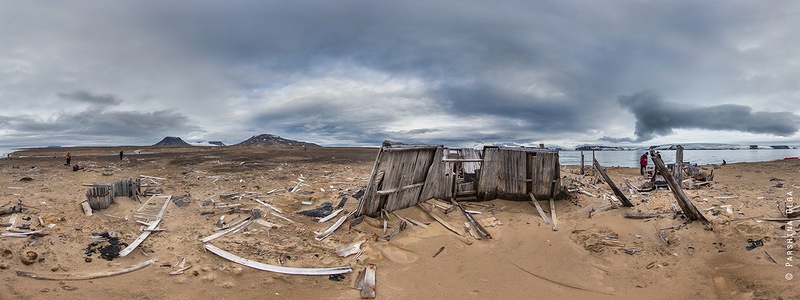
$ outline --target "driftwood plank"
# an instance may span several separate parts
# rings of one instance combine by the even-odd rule
[[[104,271],[96,273],[84,274],[64,274],[50,273],[40,274],[24,271],[15,271],[18,276],[41,280],[89,280],[114,276],[132,272],[142,269],[156,262],[156,259],[151,259],[141,263],[135,264],[120,270],[110,271]]]
[[[625,207],[632,207],[634,206],[628,199],[619,189],[610,178],[604,169],[596,159],[593,159],[593,163],[595,167],[600,173],[605,180],[616,196],[620,198],[620,200]]]
[[[651,150],[650,152],[652,160],[658,171],[663,176],[682,210],[689,220],[698,220],[704,223],[708,223],[708,221],[689,199],[678,184],[670,174],[660,157],[660,155],[656,155],[655,151]]]
[[[451,231],[463,237],[465,234],[448,223],[432,212],[426,209],[423,205],[419,204],[417,205],[430,216],[445,227]]]

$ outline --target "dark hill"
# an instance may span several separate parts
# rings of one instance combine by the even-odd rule
[[[154,145],[155,146],[191,146],[190,144],[184,141],[179,137],[174,137],[168,136],[164,138],[159,142]]]
[[[292,140],[283,138],[282,137],[270,134],[263,134],[259,135],[256,135],[234,146],[246,146],[269,147],[289,147],[306,145],[308,147],[322,147],[318,145],[313,143]]]

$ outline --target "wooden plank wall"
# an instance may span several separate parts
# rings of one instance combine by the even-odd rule
[[[498,198],[513,200],[527,197],[526,179],[527,175],[526,157],[526,153],[522,151],[517,151],[495,147],[484,147],[484,161],[482,165],[477,190],[477,200],[490,200]]]
[[[538,199],[549,199],[552,188],[553,179],[557,180],[554,191],[554,196],[558,197],[557,193],[560,186],[560,165],[557,151],[532,151],[525,149],[509,149],[494,147],[484,147],[484,160],[480,172],[477,190],[477,199],[483,201],[492,200],[498,198],[512,200],[529,201],[528,193],[533,193]]]
[[[420,201],[420,196],[428,179],[428,173],[435,161],[441,162],[442,146],[428,146],[398,147],[384,146],[380,151],[364,196],[361,201],[356,215],[363,215],[376,216],[380,210],[392,211],[415,205]]]
[[[531,152],[529,155],[529,166],[531,182],[529,191],[538,199],[549,199],[551,195],[557,196],[558,190],[560,187],[560,166],[559,157],[557,152]],[[553,179],[557,180],[555,186],[556,190],[553,190]]]

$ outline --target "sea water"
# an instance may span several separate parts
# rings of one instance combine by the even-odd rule
[[[683,150],[683,161],[699,165],[716,164],[721,165],[724,159],[725,163],[749,162],[756,162],[782,160],[787,157],[793,157],[800,156],[800,149],[745,149],[741,150]],[[607,167],[613,166],[628,167],[639,167],[639,158],[646,151],[643,150],[639,151],[594,151],[594,156],[602,166]],[[581,151],[559,151],[559,157],[561,165],[580,165],[581,159]],[[659,150],[662,158],[667,165],[675,162],[675,150]],[[592,151],[583,151],[584,157],[584,165],[592,165]],[[652,161],[648,154],[648,161],[652,166]]]

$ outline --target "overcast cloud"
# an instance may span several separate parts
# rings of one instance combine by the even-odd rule
[[[774,1],[767,4],[750,1],[402,1],[195,1],[20,1],[0,6],[0,137],[0,145],[84,145],[153,144],[168,134],[190,141],[220,140],[232,144],[262,132],[327,145],[379,145],[384,139],[471,147],[496,143],[517,145],[650,144],[698,142],[800,144],[798,129],[800,82],[800,39],[800,4],[794,1]]]

